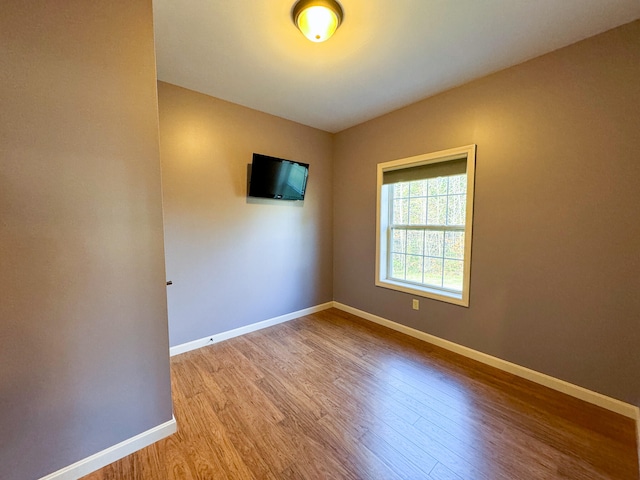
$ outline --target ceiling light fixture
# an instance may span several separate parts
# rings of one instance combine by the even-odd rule
[[[314,42],[324,42],[332,36],[341,23],[343,18],[343,11],[339,3],[334,0],[299,0],[294,6],[292,12],[293,22],[303,34],[310,40]]]

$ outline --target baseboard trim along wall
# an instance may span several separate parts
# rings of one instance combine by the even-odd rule
[[[135,436],[64,468],[39,479],[42,480],[76,480],[120,459],[125,457],[162,439],[176,432],[178,427],[174,416],[170,421],[164,423]]]
[[[173,356],[239,336],[292,320],[307,315],[331,308],[334,306],[332,301],[287,314],[262,321],[235,329],[213,335],[175,346],[170,348],[170,355]]]
[[[334,307],[362,318],[440,347],[531,381],[607,409],[625,416],[636,419],[636,424],[640,422],[637,416],[638,408],[632,405],[556,378],[507,361],[423,332],[335,301]]]

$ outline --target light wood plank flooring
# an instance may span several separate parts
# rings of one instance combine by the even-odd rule
[[[413,479],[454,480],[573,479],[578,480],[639,479],[634,424],[631,420],[342,312],[332,309],[171,358],[172,382],[178,433],[90,475],[87,480],[128,479]]]

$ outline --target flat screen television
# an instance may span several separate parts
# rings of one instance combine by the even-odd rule
[[[309,168],[308,164],[286,160],[261,154],[254,153],[251,168],[249,191],[249,196],[256,197],[284,200],[304,200]]]

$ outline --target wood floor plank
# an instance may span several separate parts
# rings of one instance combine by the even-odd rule
[[[227,435],[227,430],[215,411],[206,394],[190,399],[186,407],[192,414],[187,420],[198,427],[190,430],[193,438],[186,442],[198,444],[199,454],[203,451],[207,452],[206,458],[210,458],[214,466],[206,465],[217,476],[221,478],[225,473],[228,478],[254,478],[241,456]],[[208,435],[201,435],[197,433],[207,431]]]
[[[411,461],[401,448],[395,448],[391,443],[393,439],[386,439],[372,432],[366,432],[361,439],[363,445],[386,463],[391,470],[397,473],[400,478],[409,480],[425,478],[437,463],[434,458],[432,462],[421,462],[417,464]]]
[[[424,404],[430,406],[431,413],[442,416],[448,414],[456,421],[460,416],[465,414],[465,409],[467,415],[483,415],[483,412],[476,413],[476,410],[470,410],[467,408],[467,401],[463,402],[464,409],[456,409],[449,405],[454,402],[449,399],[447,403],[431,396],[427,394],[415,393],[415,389],[410,385],[404,384],[388,374],[388,369],[384,368],[379,368],[363,357],[360,362],[360,366],[363,367],[380,385],[380,379],[386,379],[383,386],[393,386],[397,388],[387,390],[392,396],[400,402],[404,402],[406,407],[412,404],[417,411],[424,408]],[[469,430],[472,420],[469,418],[463,418],[460,422],[463,426],[465,430]],[[487,418],[480,418],[478,421],[482,430],[486,430],[487,422]],[[351,363],[358,361],[355,357],[351,356],[346,359]],[[331,347],[337,349],[341,348],[341,344]],[[414,390],[408,394],[405,392],[407,389]],[[500,431],[501,427],[498,426],[496,431]]]
[[[340,433],[331,428],[325,428],[326,423],[319,422],[296,398],[290,395],[280,382],[275,379],[269,381],[265,379],[259,383],[266,395],[275,403],[281,405],[286,416],[286,420],[280,423],[280,426],[287,428],[288,434],[299,442],[313,443],[316,448],[322,449],[326,452],[324,458],[330,457],[342,465],[348,465],[355,466],[357,471],[365,469],[364,461],[369,475],[373,478],[389,479],[398,478],[393,471],[389,471],[387,466],[383,462],[361,446],[354,438],[344,443],[344,431]]]
[[[348,445],[336,442],[337,437],[331,434],[330,430],[323,428],[319,422],[314,425],[300,425],[296,419],[288,418],[281,424],[291,436],[299,439],[297,450],[304,469],[309,469],[309,459],[313,459],[313,465],[318,472],[310,472],[306,478],[334,478],[355,479],[362,478],[360,472],[366,472],[366,478],[385,480],[400,480],[399,476],[388,468],[380,459],[370,452],[359,443],[355,443]]]
[[[541,386],[530,392],[531,382],[516,376],[482,365],[470,359],[455,354],[413,338],[409,338],[398,332],[390,332],[391,336],[399,336],[408,343],[403,350],[403,355],[416,361],[419,369],[426,365],[435,365],[444,362],[448,378],[460,377],[461,382],[456,382],[462,386],[461,392],[463,393],[470,388],[479,394],[474,400],[482,400],[485,393],[492,393],[491,404],[505,405],[501,401],[509,405],[509,399],[519,398],[525,401],[528,409],[532,406],[542,406],[545,411],[561,418],[567,415],[571,418],[574,425],[586,425],[589,429],[600,433],[615,441],[621,431],[626,439],[630,419],[621,416],[602,422],[593,422],[593,418],[603,413],[608,417],[609,412],[599,407],[584,402],[573,397],[563,396],[558,397],[557,392]],[[385,328],[365,321],[364,326],[360,325],[361,329]],[[360,324],[362,320],[356,318],[355,321]],[[416,348],[405,348],[410,345]],[[402,362],[403,367],[408,362]]]
[[[238,338],[239,344],[238,348],[242,348],[245,355],[257,364],[267,366],[264,375],[274,381],[279,381],[297,398],[303,400],[315,417],[320,418],[326,414],[331,400],[323,394],[327,384],[322,375],[315,371],[311,372],[310,367],[301,372],[299,367],[296,363],[300,364],[303,362],[294,356],[286,363],[281,361],[281,357],[271,350],[268,343],[263,344],[268,348],[261,348],[248,340]],[[314,381],[308,381],[311,376]]]
[[[429,478],[433,480],[462,480],[462,478],[457,475],[453,472],[448,469],[442,464],[438,463],[430,473]]]
[[[502,383],[500,387],[509,393],[506,402],[499,402],[503,394],[494,395],[490,398],[500,404],[503,410],[507,410],[509,421],[523,422],[523,430],[537,432],[552,442],[557,448],[566,452],[570,455],[580,455],[590,443],[580,443],[580,434],[567,440],[566,431],[582,428],[586,421],[585,414],[576,405],[584,408],[589,416],[589,421],[593,423],[593,417],[603,414],[608,415],[608,412],[570,397],[563,399],[574,408],[570,411],[562,407],[563,402],[557,399],[557,393],[540,386],[530,395],[533,405],[521,400],[520,388],[509,389],[510,384],[523,385],[531,384],[508,374],[491,369],[489,373],[480,371],[467,373],[467,377],[481,377],[485,383],[481,386],[485,389],[496,381],[493,376],[497,377]],[[594,460],[615,466],[621,448],[626,449],[630,455],[634,447],[628,443],[621,445],[617,444],[617,436],[623,422],[628,433],[629,419],[619,418],[611,422],[616,428],[609,428],[609,422],[599,422],[596,431],[591,431],[591,435],[603,435],[612,441],[599,443],[603,447],[600,452],[592,452]],[[422,402],[434,407],[435,411],[440,407],[440,413],[447,414],[437,402],[430,398],[437,389],[433,389],[428,395],[410,394],[403,397],[413,402]],[[542,404],[545,421],[541,421],[536,409],[531,408]],[[486,413],[493,414],[494,405],[488,404]],[[394,383],[405,394],[407,388],[400,383]],[[472,423],[463,418],[461,423],[468,428]],[[548,429],[549,420],[556,423],[555,427]],[[567,414],[572,419],[571,423],[564,422]],[[633,468],[629,468],[623,475],[631,474]],[[451,352],[444,352],[444,356],[452,356]],[[450,418],[459,421],[455,416],[448,414]],[[547,405],[546,401],[549,397],[553,400]],[[499,419],[505,412],[501,411],[497,418]],[[570,414],[575,410],[579,411],[577,415]],[[376,328],[368,326],[360,330]],[[469,360],[462,358],[462,363]],[[576,446],[578,450],[571,450]]]
[[[241,395],[249,389],[237,390],[232,389],[226,393],[234,398],[223,409],[216,412],[226,430],[231,434],[230,438],[234,445],[245,459],[250,458],[253,466],[258,467],[259,474],[258,478],[273,476],[277,478],[278,473],[287,468],[293,461],[287,450],[281,446],[290,446],[290,441],[276,425],[285,418],[281,414],[274,416],[272,411],[263,411],[262,408],[268,403],[264,400],[256,401],[252,400],[259,396],[252,391],[252,399],[243,399]],[[218,383],[228,381],[224,378],[216,379]]]
[[[632,420],[335,309],[330,309],[171,358],[174,410],[178,425],[178,433],[89,475],[84,480],[336,479],[525,480],[638,480],[635,426]]]

